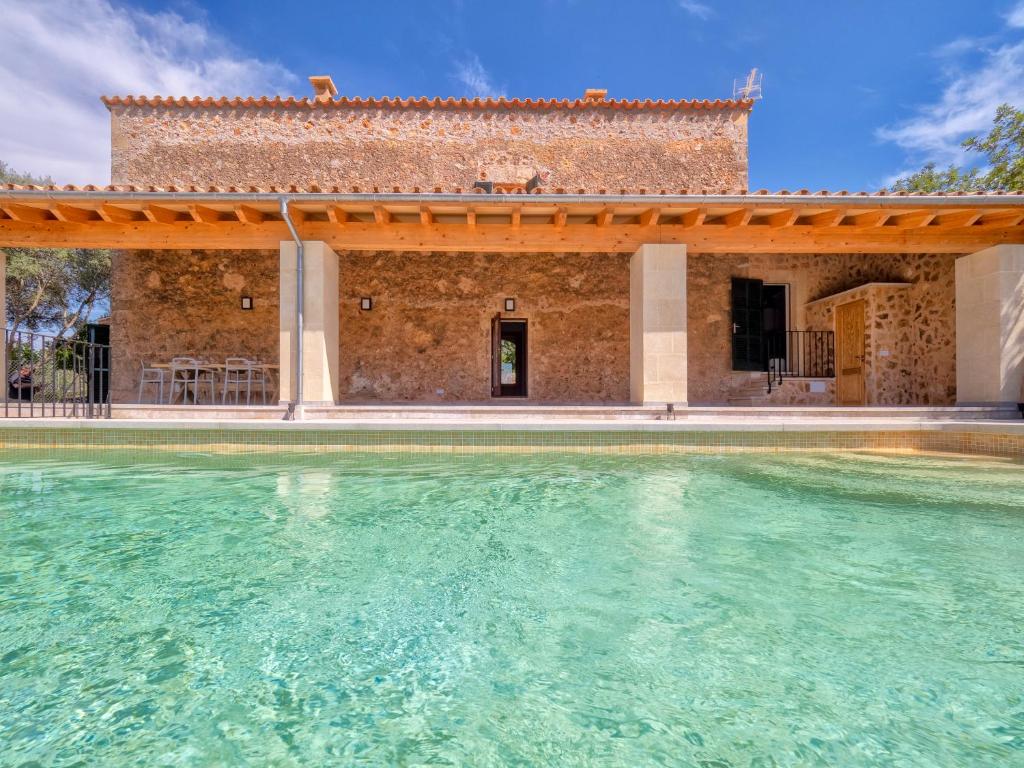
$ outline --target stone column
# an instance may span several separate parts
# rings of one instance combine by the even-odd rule
[[[304,241],[303,376],[303,402],[308,405],[331,405],[335,403],[339,387],[339,266],[337,254],[322,241]],[[297,358],[296,279],[297,249],[294,241],[283,241],[280,245],[280,398],[282,404],[294,400]]]
[[[679,406],[687,405],[687,299],[686,280],[687,258],[686,245],[642,245],[630,260],[630,396],[633,403],[673,403]]]
[[[959,258],[955,266],[957,401],[960,405],[977,404],[1011,404],[1023,401],[1022,384],[1024,380],[1024,245],[999,245]]]

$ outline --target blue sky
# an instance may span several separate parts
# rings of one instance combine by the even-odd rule
[[[309,94],[308,74],[331,74],[342,93],[353,95],[490,95],[576,98],[588,87],[608,88],[611,98],[713,98],[730,96],[733,80],[756,66],[764,73],[764,99],[756,105],[750,124],[750,188],[874,189],[931,159],[943,164],[962,159],[957,147],[963,136],[984,131],[1000,101],[1024,107],[1024,0],[945,2],[934,0],[759,2],[698,0],[574,0],[367,2],[173,2],[97,0],[0,0],[0,158],[19,169],[51,174],[59,183],[105,183],[109,178],[109,122],[97,98],[101,93],[183,95]]]

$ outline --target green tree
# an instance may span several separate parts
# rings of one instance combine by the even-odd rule
[[[979,188],[982,184],[979,172],[975,169],[963,170],[951,164],[946,170],[937,170],[936,163],[928,163],[922,169],[907,177],[898,179],[892,186],[895,191],[933,193],[943,191],[967,191]]]
[[[105,306],[110,296],[111,259],[109,251],[88,249],[47,249],[11,248],[3,250],[6,256],[7,324],[12,330],[44,331],[62,337],[69,337],[77,333],[99,307]],[[0,160],[0,183],[47,185],[53,183],[51,179],[15,171]]]
[[[1003,104],[997,110],[990,133],[983,139],[973,137],[966,140],[962,145],[969,150],[979,152],[986,156],[989,169],[984,179],[987,188],[1002,190],[1024,190],[1024,111],[1015,108],[1008,104]]]
[[[961,144],[967,151],[979,153],[984,156],[985,169],[969,168],[965,169],[952,165],[944,170],[937,170],[935,163],[926,164],[920,171],[898,180],[893,185],[894,191],[922,192],[957,191],[968,191],[983,188],[990,190],[1024,190],[1024,112],[1008,104],[1002,104],[997,110],[993,120],[993,126],[986,138],[970,137]]]

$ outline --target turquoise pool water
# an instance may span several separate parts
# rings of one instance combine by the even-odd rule
[[[387,765],[1024,766],[1024,466],[981,460],[817,454],[648,457],[526,456],[443,458],[334,457],[328,461],[227,461],[219,470],[159,462],[132,466],[106,460],[32,461],[0,455],[0,765]]]

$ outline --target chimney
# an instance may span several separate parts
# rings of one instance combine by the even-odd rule
[[[607,96],[607,89],[585,89],[584,101],[591,103],[599,103],[605,101]]]
[[[310,76],[309,80],[314,90],[316,100],[322,102],[328,102],[338,93],[337,89],[329,75],[323,75],[319,76]]]

